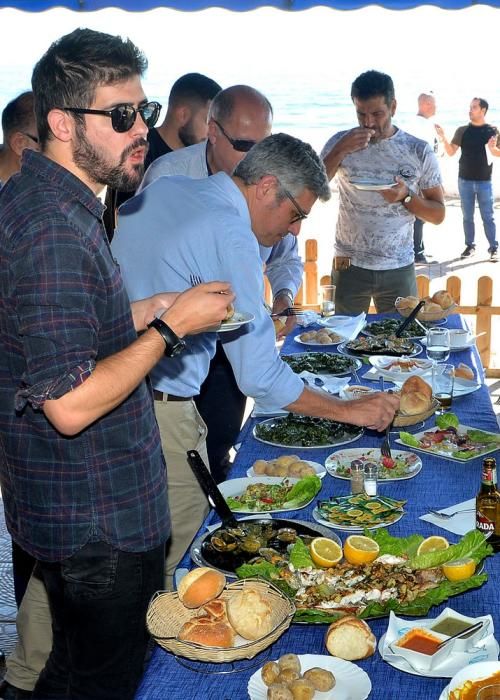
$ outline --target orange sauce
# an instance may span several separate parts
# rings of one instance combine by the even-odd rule
[[[437,649],[442,640],[425,631],[425,630],[416,628],[411,630],[407,633],[398,641],[397,645],[404,648],[427,655],[433,655]]]
[[[476,700],[479,690],[493,684],[500,682],[500,671],[491,676],[475,681],[466,681],[464,685],[450,693],[450,697],[453,700]]]

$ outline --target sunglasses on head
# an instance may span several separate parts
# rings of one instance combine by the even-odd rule
[[[229,136],[224,129],[220,123],[216,120],[212,119],[217,126],[225,137],[229,142],[234,150],[241,152],[248,152],[257,142],[254,140],[238,139],[234,139]]]
[[[156,124],[161,110],[161,105],[157,102],[148,102],[141,105],[137,108],[127,104],[119,105],[109,110],[99,110],[83,108],[67,107],[60,108],[77,114],[94,114],[107,116],[111,118],[112,128],[117,132],[121,133],[129,131],[134,126],[138,112],[149,129]]]

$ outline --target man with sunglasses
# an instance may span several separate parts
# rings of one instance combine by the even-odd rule
[[[38,150],[38,137],[33,108],[33,94],[30,90],[19,95],[7,104],[2,113],[3,143],[0,147],[0,188],[6,183],[9,178],[20,170],[21,164],[21,156],[24,149]]]
[[[231,175],[237,165],[253,146],[271,133],[273,113],[271,104],[264,95],[250,86],[234,85],[221,91],[212,101],[208,118],[208,139],[204,142],[163,156],[154,161],[147,170],[139,191],[159,177],[167,175],[184,175],[199,179],[221,172]],[[224,351],[222,342],[218,342],[216,353],[211,362],[210,371],[195,401],[208,430],[207,445],[210,467],[217,482],[223,482],[230,466],[229,453],[241,428],[247,398],[239,389],[232,369]],[[273,312],[278,313],[291,306],[302,282],[303,264],[298,252],[297,238],[293,235],[289,235],[271,247],[259,245],[260,253],[273,294]],[[290,316],[282,335],[294,326],[294,317]]]
[[[36,700],[132,700],[140,678],[148,639],[144,621],[149,598],[163,583],[165,542],[170,534],[165,469],[150,389],[144,378],[162,356],[171,357],[185,349],[182,336],[213,325],[225,317],[227,304],[234,298],[227,283],[214,282],[179,295],[161,292],[131,305],[102,227],[103,206],[97,196],[106,183],[119,188],[136,187],[142,176],[147,130],[155,123],[160,105],[147,102],[140,81],[147,60],[131,41],[81,28],[55,42],[35,66],[32,81],[41,153],[25,152],[20,175],[10,180],[0,193],[0,473],[8,530],[19,545],[37,559],[34,575],[42,580],[49,598],[54,632],[52,650],[31,696]]]

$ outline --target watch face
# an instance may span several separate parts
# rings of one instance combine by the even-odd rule
[[[169,354],[172,358],[180,354],[185,348],[185,343],[184,341],[179,339],[177,343],[171,347],[171,349]]]

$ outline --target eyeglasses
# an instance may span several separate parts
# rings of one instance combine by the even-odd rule
[[[302,208],[294,198],[289,191],[280,184],[282,191],[289,200],[293,205],[296,210],[297,214],[291,219],[289,223],[291,224],[307,219],[308,216]]]
[[[34,142],[38,144],[39,142],[39,141],[38,137],[32,135],[32,134],[25,132],[21,132],[22,134],[30,139]]]
[[[127,104],[119,105],[110,110],[98,110],[82,108],[68,107],[62,107],[61,109],[72,112],[76,114],[94,114],[107,116],[111,118],[112,127],[116,132],[123,133],[129,131],[135,123],[138,112],[149,129],[156,124],[162,107],[158,102],[148,102],[141,105],[137,108]]]
[[[241,152],[248,152],[257,142],[254,140],[238,139],[234,139],[229,136],[224,129],[220,123],[216,120],[212,119],[229,142],[234,150]]]

